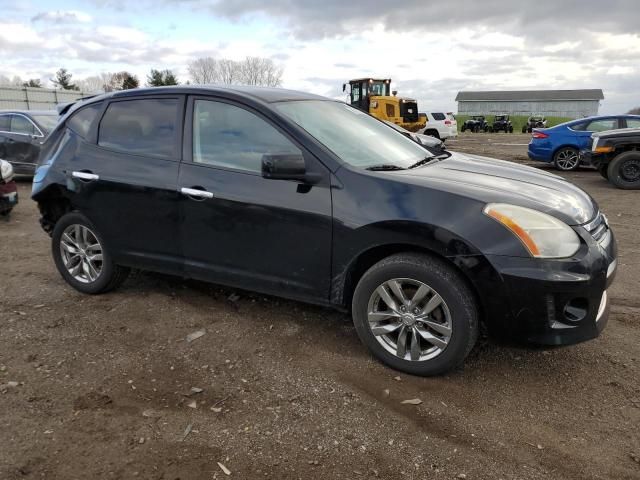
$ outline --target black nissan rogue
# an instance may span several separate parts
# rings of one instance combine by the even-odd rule
[[[607,291],[616,271],[616,244],[606,219],[588,193],[557,176],[517,164],[457,153],[438,157],[378,120],[342,102],[293,91],[245,87],[216,88],[187,86],[123,91],[94,98],[73,106],[46,141],[31,195],[40,207],[42,227],[52,236],[52,256],[61,275],[75,290],[96,295],[121,285],[131,268],[164,272],[351,311],[359,337],[377,358],[397,369],[420,375],[440,374],[463,362],[477,339],[480,323],[495,335],[542,345],[571,344],[596,337],[607,322],[609,306]]]

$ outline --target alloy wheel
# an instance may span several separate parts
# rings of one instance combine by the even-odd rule
[[[76,280],[83,283],[91,283],[97,280],[102,272],[103,264],[103,249],[95,234],[87,227],[83,225],[75,224],[67,227],[64,231],[60,240],[60,250],[63,263],[69,274]]]
[[[378,286],[370,296],[367,312],[369,327],[376,339],[385,350],[399,358],[416,362],[430,360],[441,354],[447,347],[452,334],[452,322],[450,310],[442,297],[431,287],[417,280],[405,278],[397,278],[389,280]]]
[[[569,148],[561,149],[556,155],[555,163],[558,168],[565,171],[572,170],[578,167],[579,161],[579,157],[577,152],[573,149]]]

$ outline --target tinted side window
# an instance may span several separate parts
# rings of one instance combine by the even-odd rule
[[[431,114],[434,119],[434,120],[438,121],[445,120],[446,117],[445,117],[444,113],[437,112]]]
[[[8,115],[0,115],[0,132],[9,132],[10,130],[10,116]]]
[[[102,102],[85,107],[79,110],[71,116],[67,123],[68,127],[83,138],[86,138],[93,122],[101,110],[102,108]]]
[[[584,131],[586,126],[588,122],[584,122],[578,124],[570,125],[569,128],[575,131]]]
[[[249,111],[226,103],[204,100],[196,100],[194,104],[193,123],[193,161],[197,163],[220,166],[254,172],[261,172],[261,162],[263,154],[291,153],[302,153],[296,146],[267,122]]]
[[[33,124],[29,120],[24,117],[20,115],[13,115],[11,121],[11,132],[14,133],[33,135],[35,132]]]
[[[612,130],[617,128],[617,119],[604,119],[600,120],[596,120],[589,123],[585,130],[590,131],[599,132],[608,130]]]
[[[170,158],[175,156],[177,143],[177,112],[179,103],[178,99],[143,99],[114,102],[110,104],[102,119],[99,129],[98,145],[132,154],[146,155]]]
[[[640,128],[640,119],[628,119],[626,120],[627,124],[627,128]],[[1,127],[0,129],[1,131]]]

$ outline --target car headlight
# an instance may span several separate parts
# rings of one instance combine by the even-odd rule
[[[569,257],[576,253],[580,245],[580,239],[573,229],[561,221],[547,214],[527,208],[508,204],[493,203],[486,206],[484,210],[485,214],[495,219],[508,229],[518,238],[533,257],[542,258],[564,258]]]
[[[13,179],[14,175],[13,166],[9,162],[0,159],[0,179],[7,183]]]

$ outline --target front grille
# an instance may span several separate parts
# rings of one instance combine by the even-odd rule
[[[599,242],[604,239],[609,229],[605,216],[599,212],[594,220],[590,222],[584,226],[586,230],[590,233],[595,240]]]

